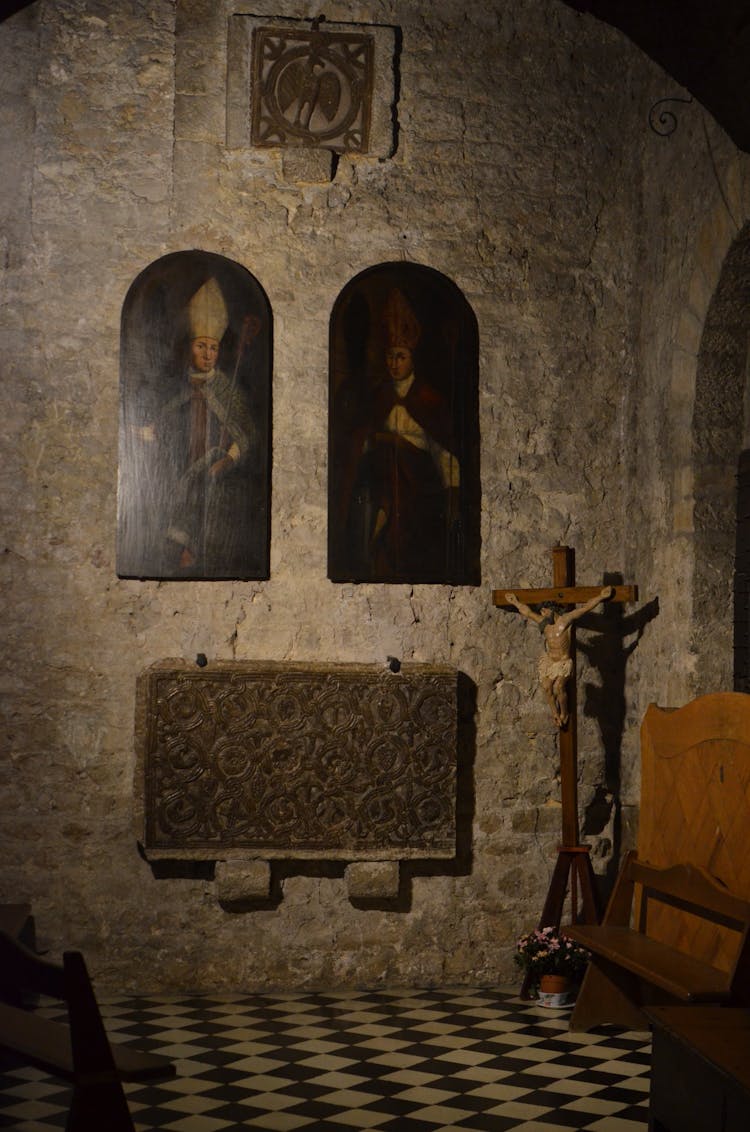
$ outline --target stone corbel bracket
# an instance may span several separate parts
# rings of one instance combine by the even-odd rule
[[[270,901],[273,861],[332,861],[343,863],[351,901],[394,900],[399,893],[401,861],[451,859],[456,855],[458,673],[446,667],[404,663],[397,673],[382,665],[290,664],[279,662],[216,662],[203,668],[182,660],[162,660],[149,668],[138,678],[136,700],[136,835],[149,862],[215,862],[216,895],[224,907],[241,907]]]
[[[216,895],[220,904],[229,911],[265,904],[272,899],[272,885],[271,862],[261,858],[249,860],[218,860],[215,866]],[[376,901],[393,902],[398,898],[401,885],[400,861],[358,861],[346,864],[345,879],[349,898],[353,903]]]
[[[390,26],[293,20],[235,13],[229,20],[227,87],[227,147],[281,149],[283,170],[289,180],[323,182],[332,180],[340,155],[379,159],[390,157],[396,149],[397,123],[396,112],[399,29]]]

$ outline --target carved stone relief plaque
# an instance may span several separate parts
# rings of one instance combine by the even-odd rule
[[[457,676],[455,669],[405,664],[397,674],[382,666],[218,662],[202,670],[181,661],[163,661],[148,669],[138,680],[136,730],[139,763],[139,838],[149,859],[314,858],[348,860],[388,860],[453,857],[456,845]]]
[[[254,31],[252,53],[253,97],[252,140],[255,145],[281,146],[286,145],[322,146],[340,152],[367,152],[373,80],[373,39],[367,35],[277,29],[262,26]]]
[[[318,161],[345,153],[364,157],[385,158],[394,153],[397,123],[398,30],[392,26],[289,19],[236,13],[229,20],[227,72],[227,144],[233,148],[280,148],[313,166]]]

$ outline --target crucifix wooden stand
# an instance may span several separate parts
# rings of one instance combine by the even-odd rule
[[[575,652],[575,626],[571,624],[569,653],[572,664],[567,681],[567,720],[558,726],[562,814],[562,838],[547,897],[540,918],[539,927],[560,927],[565,900],[570,887],[572,922],[595,923],[599,921],[600,911],[590,857],[590,846],[579,844],[579,830],[577,784],[577,718]],[[512,590],[515,597],[528,606],[550,603],[569,606],[593,602],[602,594],[602,587],[576,586],[574,551],[571,547],[559,546],[552,549],[553,565],[553,584],[551,588]],[[613,586],[607,600],[622,603],[637,600],[637,588],[633,586]],[[493,605],[511,610],[516,608],[507,601],[508,589],[494,590],[492,595]],[[530,987],[528,974],[521,991],[524,996]]]

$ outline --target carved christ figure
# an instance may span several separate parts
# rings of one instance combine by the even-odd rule
[[[565,727],[569,719],[567,685],[573,670],[573,661],[571,653],[571,624],[612,596],[613,586],[606,586],[589,602],[568,611],[563,607],[554,603],[544,603],[537,612],[522,602],[511,591],[505,594],[505,601],[516,608],[523,616],[537,624],[544,637],[544,651],[539,660],[538,668],[540,685],[550,705],[556,725],[560,730]]]

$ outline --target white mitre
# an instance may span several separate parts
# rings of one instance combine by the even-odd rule
[[[191,339],[202,337],[212,338],[220,342],[228,325],[228,313],[221,289],[216,279],[212,277],[207,280],[193,296],[188,306]]]

